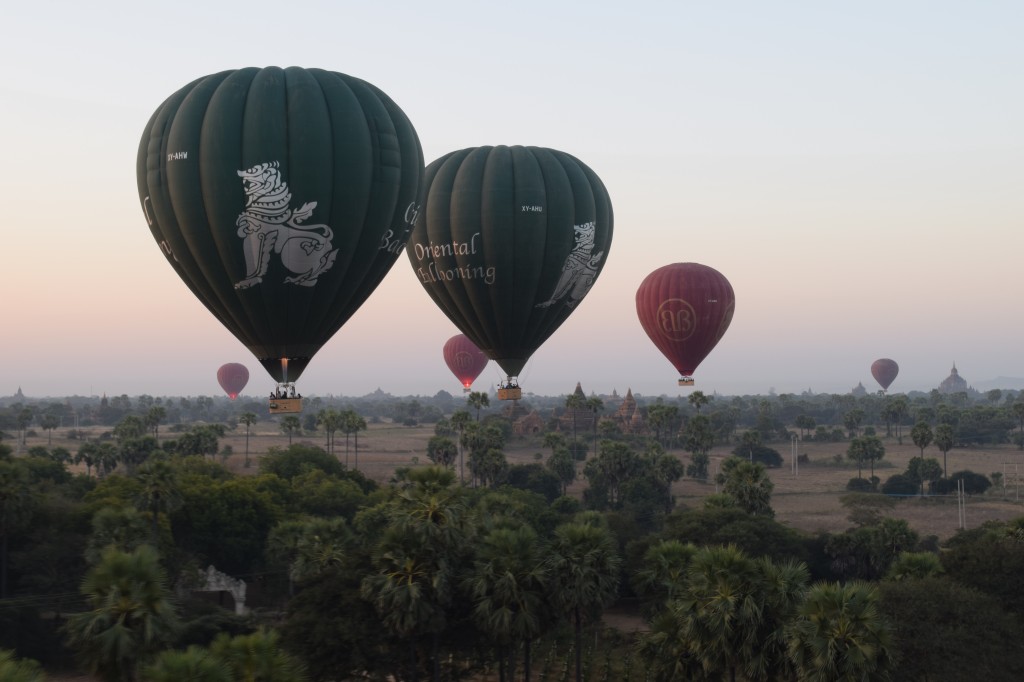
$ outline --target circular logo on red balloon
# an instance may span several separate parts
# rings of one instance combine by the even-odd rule
[[[691,337],[696,330],[697,320],[693,307],[683,299],[674,298],[665,300],[659,305],[656,318],[659,329],[664,336],[674,341],[683,341]]]

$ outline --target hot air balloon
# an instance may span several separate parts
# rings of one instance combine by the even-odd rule
[[[443,351],[444,360],[451,371],[462,384],[464,392],[469,392],[473,382],[484,369],[488,361],[487,356],[467,337],[463,334],[459,334],[452,337],[444,344]]]
[[[675,367],[680,374],[679,385],[693,385],[693,373],[724,335],[732,319],[735,306],[735,296],[729,281],[715,269],[696,263],[676,263],[656,269],[644,279],[636,293],[637,313],[642,327],[657,347]]]
[[[317,351],[363,303],[392,266],[406,240],[416,213],[416,196],[423,169],[422,151],[414,128],[399,107],[374,85],[344,74],[315,69],[267,67],[226,71],[197,79],[170,96],[155,112],[143,131],[137,159],[138,190],[146,220],[167,261],[210,312],[253,353],[279,385],[274,395],[295,395],[294,384]],[[277,403],[273,411],[297,411],[301,402]]]
[[[223,390],[227,393],[231,400],[235,400],[244,388],[248,381],[249,377],[249,371],[244,365],[237,363],[228,363],[221,366],[217,372],[217,378],[219,383]]]
[[[871,371],[872,375],[885,392],[898,375],[899,367],[897,363],[891,359],[883,358],[873,362],[871,366]]]
[[[437,159],[427,167],[419,201],[421,209],[406,249],[416,276],[436,304],[486,356],[496,361],[508,376],[498,390],[499,399],[517,399],[522,396],[517,377],[529,358],[578,306],[596,280],[607,259],[612,236],[613,217],[610,199],[599,177],[577,158],[560,151],[537,147],[487,146],[460,150]]]

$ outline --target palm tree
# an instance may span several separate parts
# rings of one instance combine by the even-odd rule
[[[48,447],[52,445],[52,431],[59,426],[60,422],[59,418],[55,415],[51,413],[45,413],[39,419],[41,428],[48,432]]]
[[[947,453],[953,446],[955,441],[955,437],[952,425],[943,423],[938,425],[935,430],[934,439],[935,444],[939,448],[943,455],[943,472],[947,472]]]
[[[677,597],[653,620],[651,636],[644,638],[643,651],[655,670],[686,679],[735,679],[739,670],[748,680],[788,679],[792,677],[786,655],[785,624],[794,617],[807,583],[808,573],[804,565],[792,562],[777,566],[767,558],[751,559],[734,546],[701,548],[693,553]]]
[[[17,462],[0,460],[0,598],[7,598],[7,582],[8,538],[15,526],[24,521],[32,505],[35,492],[28,470]]]
[[[441,466],[449,467],[453,464],[458,452],[456,443],[449,438],[444,436],[432,436],[428,442],[427,447],[427,456],[430,461]]]
[[[565,408],[571,412],[573,432],[573,455],[574,459],[578,458],[577,441],[577,416],[578,410],[583,409],[586,404],[586,400],[581,390],[568,395],[565,401]],[[580,388],[578,384],[577,389]]]
[[[856,437],[859,433],[859,428],[865,417],[865,411],[859,408],[856,408],[846,413],[843,417],[843,423],[849,433]]]
[[[301,432],[301,423],[298,417],[294,415],[289,415],[282,418],[280,426],[281,430],[287,434],[289,445],[292,444],[293,433]]]
[[[740,446],[748,451],[748,460],[753,463],[752,453],[754,449],[762,444],[762,436],[760,432],[755,430],[746,430],[741,436]]]
[[[613,540],[607,528],[580,522],[562,524],[555,530],[554,539],[550,547],[546,566],[549,576],[549,598],[554,607],[571,618],[574,626],[575,664],[576,682],[582,682],[582,625],[585,617],[599,611],[613,600],[617,592],[620,560],[615,551]]]
[[[34,418],[34,414],[31,408],[26,407],[19,410],[16,418],[16,422],[20,436],[20,444],[24,447],[26,440],[28,427]]]
[[[476,410],[476,421],[479,422],[480,418],[480,410],[484,407],[489,407],[489,398],[487,394],[483,392],[471,392],[467,398],[467,405]]]
[[[139,469],[135,477],[141,487],[136,496],[135,502],[138,508],[148,510],[151,515],[153,546],[159,546],[158,519],[160,511],[167,513],[180,506],[181,500],[178,488],[177,474],[168,462],[160,460],[145,462]]]
[[[890,566],[885,578],[893,580],[921,579],[941,575],[944,570],[938,555],[932,552],[905,552],[900,553]]]
[[[1020,399],[1013,403],[1011,408],[1019,423],[1019,449],[1024,449],[1024,400]]]
[[[734,546],[703,548],[691,560],[687,588],[673,607],[678,625],[679,638],[685,643],[705,674],[712,678],[728,675],[729,679],[735,682],[737,669],[754,655],[753,647],[759,645],[752,637],[757,630],[760,605],[756,600],[758,577],[757,564]]]
[[[327,408],[320,411],[317,415],[317,423],[324,428],[326,436],[325,448],[329,454],[333,454],[333,447],[334,435],[337,430],[343,426],[344,422],[343,415],[336,410],[331,408]]]
[[[708,404],[711,400],[711,398],[699,390],[694,390],[688,397],[688,403],[695,408],[698,416],[702,407]]]
[[[86,463],[87,469],[87,477],[91,477],[91,469],[97,463],[99,452],[99,445],[91,441],[87,441],[80,446],[73,459],[74,464]]]
[[[878,608],[878,589],[865,583],[854,582],[843,585],[836,583],[818,583],[809,590],[795,620],[787,630],[789,641],[789,656],[795,666],[800,680],[808,682],[850,682],[868,680],[888,680],[894,668],[893,637],[890,627]]]
[[[598,413],[603,409],[604,405],[603,401],[598,396],[592,396],[586,400],[585,407],[593,412],[593,451],[597,453],[598,421]]]
[[[301,664],[280,647],[278,632],[262,627],[255,632],[249,634],[232,637],[226,633],[219,634],[212,644],[210,650],[212,655],[226,663],[233,674],[233,679],[242,682],[302,682],[305,678]]]
[[[353,448],[354,456],[354,469],[358,472],[358,435],[359,431],[367,429],[367,424],[364,418],[354,411],[348,411],[344,422],[346,431],[346,434],[351,433],[354,435],[354,444]],[[346,467],[347,465],[347,453],[346,455]]]
[[[162,420],[166,418],[166,409],[160,405],[153,405],[149,407],[144,419],[146,426],[152,429],[153,437],[158,439],[158,428]]]
[[[246,438],[245,445],[245,450],[244,467],[247,468],[250,466],[249,450],[249,444],[250,428],[259,419],[253,412],[244,412],[239,418],[239,422],[245,425],[246,429],[245,434]]]
[[[346,556],[346,548],[353,535],[343,517],[329,519],[311,519],[303,524],[295,543],[295,557],[290,566],[289,577],[295,581],[302,581],[322,574],[330,569],[339,567]]]
[[[462,436],[469,421],[471,416],[467,410],[456,410],[451,416],[450,421],[452,426],[459,434],[459,440],[457,440],[459,461],[459,477],[460,483],[464,483],[464,476]]]
[[[112,546],[122,552],[130,553],[151,540],[153,533],[150,522],[135,508],[118,506],[104,506],[93,515],[91,522],[92,531],[87,542],[84,555],[88,564],[95,565],[101,561],[103,551]]]
[[[432,667],[434,680],[439,679],[439,663],[437,653],[438,635],[444,630],[447,620],[446,610],[453,598],[453,584],[457,567],[463,564],[470,537],[465,521],[463,487],[454,485],[454,472],[443,467],[431,466],[409,472],[407,486],[398,493],[388,511],[389,523],[373,555],[374,571],[363,580],[361,591],[363,597],[373,603],[385,626],[398,636],[409,639],[411,678],[416,679],[416,641],[422,635],[432,635]]]
[[[679,595],[685,587],[687,571],[691,559],[698,550],[692,543],[684,543],[678,540],[664,540],[648,549],[644,556],[642,567],[634,576],[634,586],[638,595],[644,601],[648,615],[652,616],[663,609]]]
[[[897,439],[899,444],[902,444],[902,421],[909,411],[909,401],[905,395],[898,395],[893,397],[891,411],[896,428]]]
[[[44,682],[46,676],[41,666],[35,661],[31,659],[16,659],[12,651],[0,650],[0,679],[4,682]]]
[[[763,464],[746,461],[738,457],[729,457],[722,462],[721,469],[716,481],[722,486],[722,491],[735,499],[738,505],[749,514],[774,517],[774,512],[771,506],[771,496],[774,486]]]
[[[161,650],[171,639],[177,625],[177,618],[168,597],[157,553],[152,547],[142,546],[130,554],[110,548],[104,552],[100,563],[86,575],[81,591],[92,610],[70,616],[66,626],[69,643],[90,671],[108,682],[135,681],[136,666]]]
[[[528,525],[515,528],[499,528],[492,531],[482,540],[471,572],[466,581],[468,590],[474,601],[473,620],[498,643],[501,653],[499,660],[501,681],[515,680],[515,646],[521,642],[524,647],[524,669],[526,682],[531,678],[530,643],[541,634],[544,620],[546,576],[537,535]],[[504,674],[508,659],[508,675]]]
[[[915,446],[919,447],[922,459],[924,456],[924,449],[932,442],[934,435],[932,430],[928,423],[920,421],[912,428],[911,437]]]
[[[149,682],[181,682],[187,680],[191,682],[234,682],[232,672],[227,663],[203,648],[193,645],[184,651],[168,650],[161,652],[153,663],[142,669],[141,678]]]

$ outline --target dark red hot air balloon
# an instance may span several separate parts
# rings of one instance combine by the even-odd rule
[[[249,377],[249,371],[244,365],[237,363],[228,363],[221,366],[217,372],[217,378],[220,385],[230,398],[231,400],[235,400],[247,384]]]
[[[443,351],[444,358],[448,367],[464,386],[464,392],[469,392],[473,382],[481,373],[489,361],[488,357],[467,337],[463,333],[452,337],[444,344]]]
[[[881,358],[872,363],[871,368],[872,375],[882,388],[883,390],[887,390],[888,388],[898,375],[899,367],[895,361],[887,358]]]
[[[698,366],[725,334],[733,317],[735,302],[734,292],[729,282],[722,274],[710,267],[695,263],[676,263],[659,268],[648,275],[637,290],[636,299],[637,312],[641,325],[657,347],[675,367],[680,374],[679,385],[693,385],[692,375]]]

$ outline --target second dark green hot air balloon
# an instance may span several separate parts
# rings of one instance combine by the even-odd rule
[[[419,203],[421,207],[407,249],[415,274],[433,300],[458,328],[509,376],[498,397],[519,397],[517,377],[532,354],[568,317],[587,294],[607,260],[613,232],[613,212],[608,193],[598,176],[581,161],[564,152],[540,147],[490,146],[456,150],[427,166]]]
[[[197,79],[170,96],[156,111],[144,129],[136,162],[139,195],[150,230],[169,262],[193,293],[255,356],[279,383],[295,382],[315,353],[367,299],[396,260],[411,228],[424,163],[416,131],[400,108],[376,86],[348,75],[316,69],[268,67],[227,71]]]

